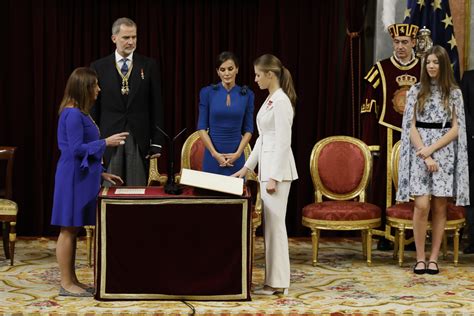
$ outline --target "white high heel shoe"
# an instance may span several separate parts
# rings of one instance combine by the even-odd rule
[[[259,295],[278,295],[276,294],[288,295],[288,288],[273,288],[268,286],[264,286],[263,288],[253,291],[254,294]]]

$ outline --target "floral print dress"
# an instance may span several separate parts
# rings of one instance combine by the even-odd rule
[[[399,166],[399,181],[396,199],[400,201],[408,201],[410,196],[431,195],[442,197],[454,197],[457,205],[469,205],[469,181],[465,116],[461,89],[452,89],[449,98],[450,111],[446,110],[442,104],[441,92],[436,84],[431,84],[431,96],[426,102],[424,110],[420,113],[416,110],[417,96],[420,90],[420,83],[412,86],[407,95],[407,103],[403,117],[402,132]],[[432,158],[437,162],[439,168],[438,172],[429,172],[423,159],[416,156],[416,149],[411,142],[409,136],[413,115],[417,116],[416,121],[427,123],[440,123],[444,124],[451,121],[453,109],[456,113],[458,126],[458,138],[432,154]],[[451,129],[449,128],[417,128],[424,145],[429,146],[437,141]]]

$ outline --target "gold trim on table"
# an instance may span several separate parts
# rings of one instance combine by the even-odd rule
[[[249,230],[247,219],[248,215],[248,199],[184,199],[149,199],[145,200],[117,199],[111,199],[105,198],[101,200],[100,224],[101,230],[101,247],[100,285],[99,289],[101,299],[161,299],[178,300],[182,299],[197,300],[226,300],[247,299],[248,295],[247,287],[248,263],[246,259],[248,255],[248,249],[247,244],[248,238],[247,233]],[[107,217],[107,205],[111,204],[120,205],[155,205],[178,204],[242,204],[242,265],[242,284],[242,292],[237,294],[225,295],[179,295],[157,294],[123,293],[106,293],[107,253],[106,239],[107,233],[106,219]]]

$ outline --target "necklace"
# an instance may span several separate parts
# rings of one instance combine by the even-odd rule
[[[133,67],[133,61],[132,63],[126,74],[124,76],[118,66],[117,62],[116,64],[116,68],[118,72],[122,79],[121,94],[124,95],[128,95],[130,90],[129,87],[128,81]]]

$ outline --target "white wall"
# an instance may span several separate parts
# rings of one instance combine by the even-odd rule
[[[374,63],[379,60],[387,58],[392,55],[393,51],[392,41],[389,33],[384,30],[384,26],[381,19],[382,15],[383,0],[377,0],[376,15],[376,19],[374,49]],[[399,23],[403,22],[404,16],[404,12],[406,5],[406,0],[398,0],[397,3],[396,10],[395,23]]]

